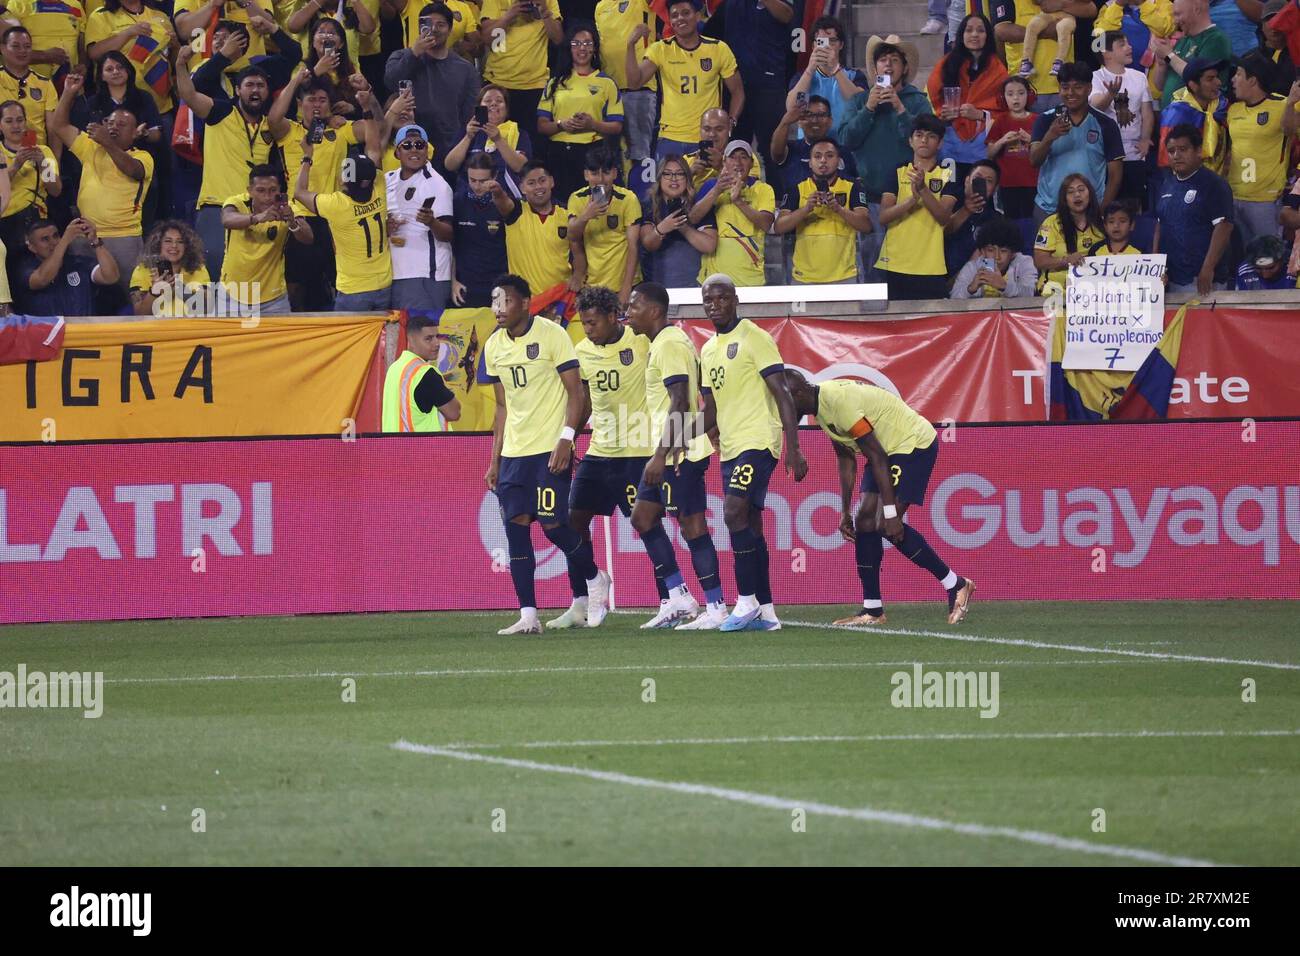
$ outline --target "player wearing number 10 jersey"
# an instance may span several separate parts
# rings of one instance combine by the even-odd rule
[[[540,633],[535,594],[535,559],[529,524],[539,521],[548,540],[565,554],[571,579],[582,579],[593,601],[606,601],[609,579],[595,568],[591,544],[569,526],[567,520],[575,434],[582,420],[583,402],[578,360],[568,334],[556,322],[530,313],[531,291],[526,281],[512,274],[499,277],[492,292],[492,307],[498,326],[484,347],[486,381],[494,385],[497,406],[491,462],[484,479],[498,497],[508,545],[511,576],[521,609],[520,620],[498,634]]]
[[[800,482],[809,468],[799,448],[797,416],[783,376],[784,364],[771,336],[748,319],[738,318],[736,288],[730,276],[719,273],[706,278],[702,290],[704,312],[718,333],[703,346],[700,357],[704,407],[698,428],[704,434],[717,426],[720,440],[724,491],[724,519],[731,536],[739,597],[720,631],[771,630],[780,628],[772,602],[768,565],[768,548],[763,534],[762,515],[768,482],[776,466],[784,433],[786,468]]]
[[[649,28],[643,24],[637,26],[629,36],[625,52],[629,90],[637,90],[658,71],[663,100],[660,121],[657,155],[659,159],[671,153],[684,154],[697,149],[701,117],[706,110],[721,106],[724,83],[730,95],[729,112],[734,118],[743,115],[745,96],[734,53],[724,41],[701,36],[698,31],[700,15],[696,0],[668,0],[668,15],[675,36],[651,43],[640,63],[636,58],[636,44],[649,35]]]

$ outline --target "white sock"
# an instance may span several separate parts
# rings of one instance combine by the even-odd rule
[[[588,589],[593,589],[599,586],[601,582],[600,572],[598,568],[596,577],[587,580]]]
[[[737,616],[749,613],[759,607],[756,596],[752,595],[740,595],[733,609],[732,613]]]
[[[883,608],[883,603],[881,600],[871,599],[864,599],[863,604],[864,609],[871,610],[878,610]]]
[[[761,616],[763,620],[776,622],[778,619],[773,604],[769,603],[767,604],[761,605]]]
[[[531,624],[536,622],[538,617],[537,610],[535,607],[525,607],[520,609],[521,620]]]
[[[950,590],[955,587],[958,581],[958,576],[951,569],[948,574],[941,582],[942,587],[946,590]]]
[[[588,597],[584,594],[583,596],[574,596],[571,606],[572,609],[583,609],[585,610],[588,604]]]
[[[717,613],[721,613],[725,615],[727,608],[725,601],[721,602],[712,602],[707,605],[708,611]]]
[[[689,588],[684,584],[670,590],[670,597],[680,597],[685,598],[690,596]]]

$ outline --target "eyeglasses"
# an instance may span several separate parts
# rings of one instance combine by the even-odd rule
[[[662,171],[660,177],[666,179],[687,179],[687,174],[682,171]]]
[[[829,119],[831,114],[829,112],[821,111],[815,112],[807,111],[803,114],[805,119]]]
[[[408,139],[399,144],[399,149],[415,151],[425,149],[427,144],[421,140],[414,140]]]
[[[584,48],[590,48],[594,46],[593,40],[573,40],[569,43],[571,47]]]

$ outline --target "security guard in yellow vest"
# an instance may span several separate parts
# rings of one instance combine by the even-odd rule
[[[460,418],[460,403],[445,384],[434,363],[438,354],[437,323],[435,319],[421,315],[409,317],[407,325],[407,348],[388,369],[384,385],[382,427],[384,432],[440,432],[446,430],[446,423]]]

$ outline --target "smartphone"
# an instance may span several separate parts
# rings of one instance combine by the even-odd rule
[[[975,178],[972,183],[972,189],[975,195],[981,198],[987,198],[987,182],[982,178]]]
[[[421,17],[419,21],[419,32],[421,36],[426,37],[431,36],[433,32],[432,27],[432,19],[429,17]]]
[[[887,74],[878,74],[876,77],[876,85],[882,87],[892,87],[892,78]]]
[[[977,271],[984,270],[990,272],[996,271],[995,263],[993,259],[986,256],[982,256],[977,261]]]
[[[313,145],[322,143],[325,127],[325,123],[323,119],[317,119],[312,122],[308,138]]]
[[[413,93],[413,81],[409,79],[398,80],[398,90],[400,94]]]
[[[487,124],[489,120],[488,108],[482,104],[474,108],[474,118],[475,122],[482,126]]]
[[[796,107],[802,110],[807,108],[809,97],[807,92],[800,92],[796,94]]]
[[[21,148],[26,149],[31,149],[37,147],[37,134],[35,130],[31,129],[26,129],[22,135],[21,142]]]
[[[435,200],[435,198],[431,196],[426,198],[423,202],[421,208],[426,211],[431,210]]]
[[[829,188],[830,183],[828,178],[822,176],[814,175],[813,179],[816,191],[819,192],[826,192]]]
[[[684,211],[684,201],[682,197],[678,197],[671,200],[666,204],[665,211],[665,217],[677,214]]]
[[[714,144],[711,140],[700,140],[698,143],[698,151],[703,154],[712,149]]]
[[[830,39],[824,36],[820,36],[815,38],[815,47],[820,48],[828,48],[830,45]]]
[[[597,185],[592,188],[592,204],[601,205],[609,201],[611,197],[611,190],[609,186],[605,185]]]

